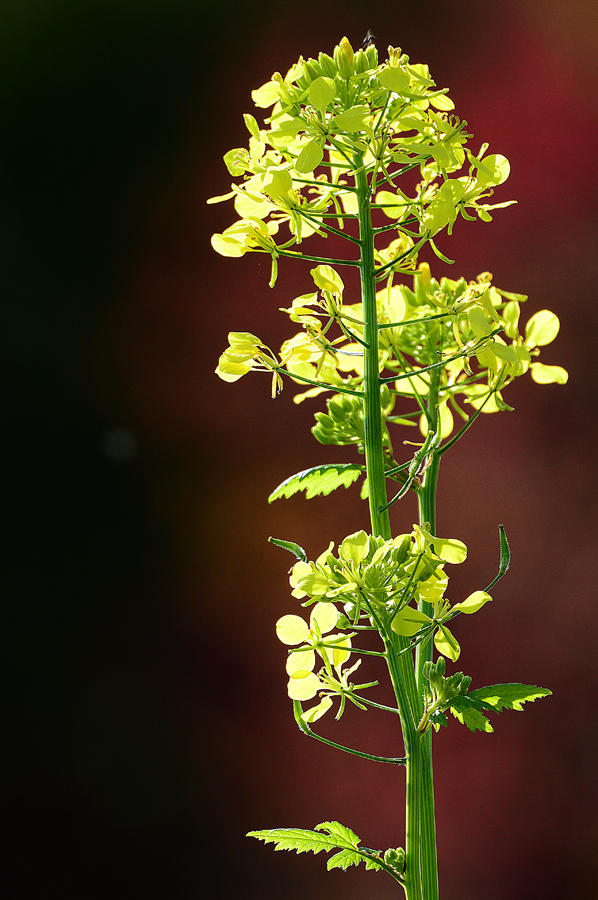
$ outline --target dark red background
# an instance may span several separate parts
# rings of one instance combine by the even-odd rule
[[[453,239],[438,241],[457,265],[434,264],[434,272],[471,278],[489,268],[500,287],[530,294],[524,317],[547,306],[561,317],[561,334],[541,359],[570,369],[568,386],[537,386],[524,377],[505,396],[516,412],[487,418],[442,462],[439,532],[467,541],[471,556],[454,574],[454,597],[484,586],[496,572],[499,522],[506,525],[514,562],[489,608],[459,624],[463,668],[478,685],[513,679],[551,687],[554,697],[495,719],[495,735],[473,734],[453,722],[435,740],[442,900],[583,900],[598,893],[596,797],[596,408],[594,390],[597,279],[596,100],[598,14],[592,0],[495,2],[269,2],[205,4],[184,1],[4,3],[0,71],[3,302],[8,320],[4,414],[7,486],[4,578],[8,628],[6,799],[11,840],[6,856],[11,898],[193,898],[209,883],[213,898],[388,898],[397,896],[389,879],[369,872],[326,873],[324,858],[279,854],[243,837],[247,829],[313,825],[333,817],[353,827],[371,848],[402,842],[403,773],[338,754],[298,733],[285,694],[284,651],[273,635],[276,618],[297,609],[285,581],[289,558],[266,542],[270,534],[302,543],[311,555],[368,522],[355,488],[326,499],[264,502],[283,477],[318,461],[351,458],[346,452],[318,446],[308,431],[319,402],[294,407],[289,389],[273,403],[263,376],[226,386],[212,374],[229,330],[251,330],[276,347],[289,331],[280,307],[310,287],[308,268],[283,262],[277,288],[268,289],[269,263],[258,256],[228,261],[211,252],[208,236],[233,221],[230,206],[207,207],[205,198],[230,189],[222,154],[247,140],[241,114],[252,110],[250,91],[299,58],[331,50],[345,33],[356,47],[371,28],[383,55],[387,44],[402,46],[414,62],[427,62],[438,84],[447,87],[475,137],[510,158],[513,173],[498,198],[519,200],[487,225],[458,222]],[[395,725],[381,715],[349,712],[339,726],[323,721],[322,731],[378,753],[401,753]],[[409,530],[416,512],[410,499],[392,512],[396,530]]]

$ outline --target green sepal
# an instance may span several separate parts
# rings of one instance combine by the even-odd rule
[[[485,591],[488,592],[503,576],[507,571],[510,565],[511,559],[510,549],[507,537],[503,525],[499,525],[500,550],[499,569],[496,576],[486,588]]]
[[[268,541],[273,544],[294,554],[297,559],[303,562],[307,562],[308,560],[307,553],[301,546],[296,543],[270,537],[269,536]]]
[[[318,495],[327,495],[341,486],[347,487],[358,479],[363,472],[364,466],[356,464],[324,464],[298,472],[284,481],[268,496],[268,502],[284,497],[288,498],[301,491],[306,491],[306,500]]]

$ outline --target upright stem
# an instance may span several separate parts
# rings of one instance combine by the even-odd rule
[[[421,842],[422,876],[424,891],[424,900],[438,900],[438,879],[432,749],[432,728],[422,738],[421,802]],[[427,524],[431,533],[436,535],[436,499],[440,457],[433,451],[423,478],[419,493],[419,517],[420,525]],[[439,370],[432,372],[428,399],[429,425],[437,434],[441,426],[438,410]],[[420,643],[416,651],[415,666],[418,691],[421,695],[423,688],[423,665],[433,659],[433,644],[431,640],[424,648]],[[422,601],[418,608],[430,616],[434,615],[432,605]]]
[[[367,174],[362,167],[362,156],[356,155],[355,162],[357,172],[355,179],[357,189],[360,247],[360,271],[364,326],[364,340],[367,345],[364,349],[364,415],[366,474],[368,479],[370,515],[373,534],[382,536],[387,540],[391,538],[390,519],[388,509],[380,510],[387,502],[382,435],[382,419],[380,399],[381,386],[379,373],[378,328],[376,297],[376,283],[374,273],[374,235],[371,217],[370,199],[371,195]]]
[[[357,172],[355,180],[357,190],[360,244],[360,267],[364,328],[364,438],[372,533],[388,540],[392,537],[387,501],[383,445],[383,424],[380,399],[381,384],[379,370],[378,335],[379,330],[376,301],[376,282],[374,272],[374,234],[371,218],[371,192],[366,172],[361,168],[362,158],[356,154],[355,163]],[[435,900],[434,894],[422,892],[422,874],[428,872],[427,882],[431,881],[429,870],[431,863],[422,859],[422,830],[429,835],[429,810],[421,806],[422,784],[426,777],[425,746],[416,728],[422,713],[422,701],[417,689],[412,653],[400,652],[408,647],[408,639],[397,635],[388,628],[384,636],[389,670],[399,709],[406,757],[406,859],[405,884],[407,900]]]

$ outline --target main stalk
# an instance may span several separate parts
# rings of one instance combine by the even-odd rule
[[[406,639],[394,634],[388,627],[384,635],[388,664],[400,714],[406,758],[406,858],[405,885],[407,900],[438,900],[437,864],[430,732],[423,737],[416,730],[423,710],[420,676],[423,659],[418,658],[415,664]],[[387,500],[383,443],[383,422],[380,397],[381,387],[379,368],[378,331],[374,250],[374,234],[371,216],[371,192],[362,157],[355,156],[359,224],[361,292],[364,326],[364,436],[366,468],[369,492],[369,503],[372,533],[389,540],[392,536]],[[435,508],[437,466],[433,460],[434,475],[428,480],[428,490],[423,492],[425,510],[420,508],[420,515]]]

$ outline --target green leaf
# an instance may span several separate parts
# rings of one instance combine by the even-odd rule
[[[334,868],[340,868],[345,870],[350,866],[355,865],[356,866],[365,861],[367,870],[381,870],[382,866],[369,856],[360,851],[343,850],[328,859],[327,866],[328,871]]]
[[[505,530],[503,526],[499,524],[500,548],[499,573],[500,577],[505,574],[509,567],[511,558],[510,549]]]
[[[451,713],[463,724],[465,724],[473,733],[477,730],[484,731],[488,733],[492,733],[493,729],[488,719],[480,712],[481,703],[477,702],[471,700],[470,695],[463,697],[458,697],[453,700],[449,708]]]
[[[541,697],[551,695],[551,691],[531,685],[526,685],[515,683],[509,683],[489,686],[477,689],[462,697],[458,697],[451,701],[450,711],[461,723],[466,725],[472,731],[480,730],[493,733],[493,728],[488,720],[481,712],[489,710],[497,712],[503,709],[513,709],[522,710],[522,703],[532,701]]]
[[[276,843],[275,850],[294,850],[298,853],[307,852],[317,853],[336,849],[356,851],[361,839],[350,829],[338,822],[333,821],[318,824],[315,831],[288,828],[249,832],[247,836],[254,837],[267,843]]]
[[[363,466],[355,464],[323,464],[312,468],[304,470],[290,477],[281,483],[268,497],[268,502],[284,497],[288,498],[301,491],[306,491],[306,500],[318,495],[327,495],[341,486],[347,487],[358,479],[363,471]]]
[[[329,871],[334,868],[340,868],[344,870],[353,865],[359,865],[363,860],[363,856],[354,851],[348,850],[343,850],[328,859],[327,868]]]
[[[295,555],[297,559],[303,562],[307,562],[307,555],[305,550],[299,545],[295,543],[269,537],[268,541],[281,548],[287,550]]]
[[[470,692],[467,697],[482,701],[498,712],[504,709],[513,709],[521,711],[523,702],[532,702],[536,699],[553,694],[550,690],[544,688],[516,683],[506,683],[483,687]]]
[[[349,828],[336,821],[327,821],[316,826],[316,831],[326,831],[332,836],[337,838],[339,842],[338,846],[356,849],[360,842],[360,838]]]
[[[339,843],[337,837],[313,831],[299,829],[283,828],[270,830],[250,832],[246,835],[254,837],[267,843],[276,843],[275,850],[294,850],[298,853],[308,852],[319,853],[323,850],[328,851],[339,848],[346,849],[355,849],[351,843],[347,848],[346,843]]]

